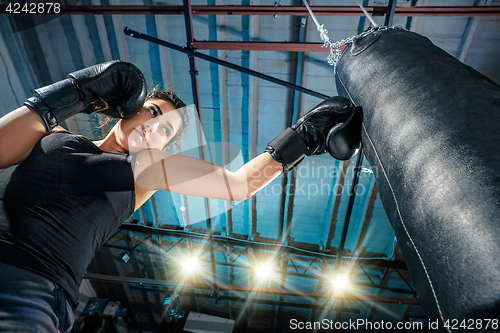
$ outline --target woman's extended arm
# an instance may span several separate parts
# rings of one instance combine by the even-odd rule
[[[134,167],[134,176],[138,186],[147,189],[166,189],[172,192],[197,196],[236,201],[245,200],[264,187],[284,171],[292,170],[306,156],[317,154],[323,154],[329,151],[332,156],[340,156],[344,159],[350,159],[355,153],[359,144],[359,138],[355,135],[345,135],[343,121],[351,119],[356,110],[348,99],[336,96],[324,101],[298,120],[296,124],[286,130],[271,142],[265,152],[251,160],[234,173],[221,167],[205,161],[181,155],[173,155],[163,151],[151,149],[140,152],[136,157]],[[336,139],[329,144],[328,137]]]
[[[137,156],[134,171],[137,185],[143,188],[152,189],[165,189],[177,193],[225,200],[240,201],[247,199],[269,183],[283,172],[282,164],[277,162],[270,154],[264,153],[251,160],[235,172],[231,171],[206,161],[182,155],[174,155],[158,150],[150,150],[142,152]]]
[[[0,118],[0,170],[20,163],[27,157],[38,140],[48,134],[43,121],[38,114],[26,106],[23,106]]]

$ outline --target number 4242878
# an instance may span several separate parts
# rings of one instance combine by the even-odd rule
[[[6,13],[15,14],[61,14],[61,3],[47,3],[27,3],[23,4],[19,3],[9,3],[5,10]]]

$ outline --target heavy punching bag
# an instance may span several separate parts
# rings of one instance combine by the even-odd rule
[[[355,40],[344,49],[336,69],[336,83],[339,94],[350,98],[354,104],[363,108],[362,140],[366,155],[373,169],[383,204],[395,232],[419,298],[429,319],[439,322],[440,331],[451,331],[455,322],[456,331],[479,331],[487,326],[484,320],[481,325],[469,326],[473,319],[498,319],[500,315],[500,86],[454,58],[422,36],[402,29],[387,29],[373,32]],[[487,331],[500,331],[497,320],[494,328],[491,321]]]

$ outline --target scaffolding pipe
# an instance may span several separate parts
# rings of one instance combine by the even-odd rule
[[[138,5],[122,6],[61,6],[61,15],[135,15],[183,15],[183,6],[160,5],[142,6]],[[396,8],[394,15],[406,17],[423,16],[471,17],[490,16],[500,16],[500,6],[472,6],[450,7],[422,6],[401,6]],[[301,6],[192,6],[192,15],[269,15],[304,16],[308,15],[307,9]],[[363,10],[356,6],[312,6],[311,8],[317,16],[364,16]],[[387,6],[373,6],[364,8],[373,16],[385,16],[387,11]],[[0,5],[0,11],[4,13],[6,12],[7,5]],[[52,13],[33,13],[32,15],[55,15]]]
[[[302,92],[321,99],[325,99],[331,97],[302,87],[300,87],[287,82],[237,65],[197,52],[185,48],[141,33],[130,29],[126,27],[124,30],[125,34],[138,39],[142,39],[160,45],[171,48],[172,49],[208,61],[233,69],[259,78],[292,89]]]
[[[193,55],[188,55],[189,59],[192,88],[193,97],[198,115],[199,125],[197,128],[199,149],[203,160],[206,160],[204,146],[202,140],[202,119],[198,85],[198,72],[196,64],[196,59]],[[213,237],[212,222],[210,210],[209,198],[204,198],[204,203],[207,214],[206,224],[207,226],[208,242],[210,255],[211,267],[213,282],[213,289],[216,295],[218,293],[217,272],[215,262],[215,256],[213,242]],[[190,0],[183,0],[187,42],[187,49],[193,51],[192,47],[193,37],[193,31]]]

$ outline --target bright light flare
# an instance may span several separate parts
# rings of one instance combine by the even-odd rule
[[[186,276],[190,276],[200,271],[200,262],[198,258],[196,257],[184,257],[180,262],[182,273]]]
[[[333,290],[335,293],[339,294],[347,292],[350,288],[350,280],[347,274],[337,274],[337,275],[333,277],[331,281]]]
[[[268,261],[262,261],[264,262],[257,263],[254,267],[254,275],[256,280],[260,282],[271,280],[274,274],[274,270],[273,267],[272,262]]]

